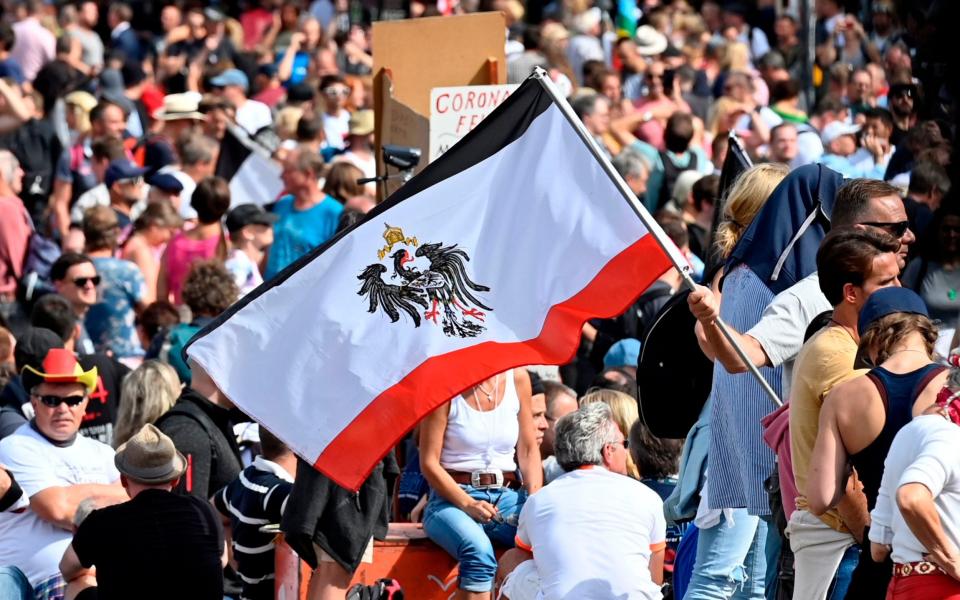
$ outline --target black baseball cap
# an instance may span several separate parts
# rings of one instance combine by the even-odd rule
[[[38,369],[50,350],[54,348],[63,348],[63,340],[55,333],[49,329],[37,327],[31,327],[18,338],[14,353],[14,360],[18,369],[22,369],[27,365]]]
[[[226,227],[231,234],[237,231],[248,225],[256,224],[265,225],[273,225],[278,219],[277,215],[266,211],[259,205],[249,203],[239,205],[230,210],[226,218]]]

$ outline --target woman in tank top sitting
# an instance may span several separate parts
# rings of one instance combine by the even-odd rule
[[[876,366],[867,373],[836,386],[824,400],[820,416],[818,435],[811,460],[807,486],[807,496],[811,512],[819,516],[837,504],[845,490],[850,465],[855,468],[870,511],[875,507],[881,483],[885,458],[898,431],[933,404],[946,379],[946,369],[933,361],[938,329],[928,317],[926,306],[920,297],[906,288],[892,287],[876,291],[868,298],[859,315],[860,355]],[[847,598],[883,598],[892,574],[892,563],[877,563],[872,560],[866,530],[859,563],[854,572]]]
[[[519,514],[527,495],[538,490],[542,484],[542,471],[530,401],[531,389],[529,377],[524,369],[515,369],[488,378],[433,411],[421,424],[420,445],[421,469],[431,489],[423,520],[424,529],[429,537],[459,561],[458,599],[490,600],[497,567],[493,544],[513,547]]]

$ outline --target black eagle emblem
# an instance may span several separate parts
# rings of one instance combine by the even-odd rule
[[[394,324],[404,315],[410,319],[416,328],[425,319],[441,326],[445,335],[464,338],[474,337],[486,330],[483,323],[486,312],[494,310],[482,301],[478,294],[490,291],[489,287],[473,282],[465,266],[470,260],[467,252],[456,244],[446,246],[441,243],[425,243],[420,245],[416,238],[405,238],[401,229],[388,226],[384,236],[388,244],[377,253],[381,260],[388,257],[393,271],[389,276],[390,282],[383,280],[389,268],[381,263],[369,264],[358,276],[362,283],[358,295],[364,296],[368,302],[368,313],[375,313],[382,310]],[[421,269],[406,265],[415,261],[415,257],[426,259],[428,265]],[[392,249],[397,244],[416,247],[413,257],[406,248]]]

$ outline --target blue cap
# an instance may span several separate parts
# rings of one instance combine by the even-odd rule
[[[240,86],[246,91],[249,87],[249,83],[247,75],[242,71],[238,69],[229,69],[210,80],[210,84],[215,87]]]
[[[624,366],[635,366],[638,364],[641,345],[639,340],[631,338],[627,338],[614,343],[603,358],[603,365],[605,369],[608,368]]]
[[[858,322],[858,331],[861,337],[872,324],[883,317],[895,313],[903,313],[918,314],[929,317],[926,305],[920,296],[908,288],[896,287],[888,287],[876,291],[870,295],[860,312]]]
[[[155,187],[165,192],[174,193],[179,193],[183,191],[183,185],[179,179],[170,173],[155,173],[146,179],[146,181],[151,187]]]
[[[150,169],[139,167],[133,162],[127,159],[119,159],[111,162],[107,168],[105,173],[104,180],[105,185],[109,189],[115,182],[144,176]]]

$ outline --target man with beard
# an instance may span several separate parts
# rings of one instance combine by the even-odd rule
[[[891,78],[892,82],[888,94],[888,105],[893,117],[894,125],[890,140],[893,145],[900,145],[907,133],[918,122],[917,109],[919,102],[919,89],[912,81],[907,71],[903,75]]]

